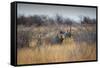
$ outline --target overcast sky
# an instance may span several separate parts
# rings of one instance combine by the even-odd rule
[[[23,16],[28,16],[37,15],[35,14],[40,15],[47,15],[51,17],[53,17],[57,14],[58,14],[64,17],[68,17],[72,19],[77,21],[78,20],[80,19],[79,16],[87,16],[91,18],[96,18],[96,8],[88,7],[81,7],[67,6],[60,6],[52,5],[54,6],[50,5],[46,5],[32,4],[25,4],[21,3],[23,4],[19,3],[17,7],[17,13],[18,15],[16,16],[25,15]]]

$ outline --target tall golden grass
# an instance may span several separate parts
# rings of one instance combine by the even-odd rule
[[[17,48],[17,63],[18,65],[23,64],[32,64],[45,63],[60,62],[65,62],[80,61],[95,60],[96,60],[96,43],[89,44],[85,42],[81,42],[80,44],[77,44],[74,39],[73,36],[65,39],[64,39],[62,44],[56,44],[52,45],[48,44],[44,44],[41,46],[37,46],[37,39],[32,39],[30,43],[30,47]],[[56,30],[55,26],[40,27],[36,28],[32,27],[25,27],[21,26],[17,29],[18,31],[25,30],[23,31],[29,30],[31,29],[32,31],[37,33],[38,35],[39,33],[39,31],[44,32],[56,31]],[[80,32],[77,28],[73,27],[72,28],[72,33],[76,33]],[[63,30],[66,31],[67,31],[68,28],[66,26],[62,26]],[[89,27],[87,27],[91,30],[89,31],[93,31],[94,27],[93,29]],[[88,31],[90,30],[86,31],[84,32],[90,32]],[[94,31],[95,33],[95,30]]]
[[[85,43],[81,43],[81,45],[77,45],[74,41],[73,38],[69,38],[69,39],[64,40],[62,44],[60,45],[58,44],[50,46],[52,45],[49,45],[43,46],[35,48],[35,49],[31,47],[29,48],[25,47],[27,48],[22,48],[17,50],[17,63],[18,65],[23,64],[33,64],[44,63],[59,62],[64,62],[79,61],[94,60],[96,60],[96,44],[93,44],[89,45]],[[31,42],[34,43],[35,43],[35,41]]]

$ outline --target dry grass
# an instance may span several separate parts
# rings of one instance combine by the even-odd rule
[[[18,48],[17,51],[17,63],[18,65],[23,64],[33,64],[44,63],[59,62],[64,62],[79,61],[94,60],[96,60],[96,43],[89,44],[85,42],[81,42],[80,44],[77,44],[76,40],[75,42],[73,35],[72,37],[65,39],[61,45],[59,44],[49,45],[51,44],[43,44],[43,45],[38,47],[37,44],[37,39],[32,39],[30,43],[30,47]],[[55,27],[55,26],[40,27],[36,28],[32,27],[26,27],[20,26],[22,27],[18,27],[18,31],[22,31],[20,30],[26,31],[31,30],[34,34],[33,38],[36,38],[34,37],[38,36],[38,34],[42,32],[46,33],[46,32],[50,32],[57,31]],[[80,32],[76,27],[72,27],[72,31],[73,33],[77,33]],[[68,28],[66,26],[62,26],[62,29],[64,29],[64,31],[67,31]],[[55,35],[56,32],[55,32],[51,34],[49,33],[49,35],[50,37]],[[95,30],[93,31],[92,27],[91,29],[94,33],[95,31]],[[86,31],[84,32],[89,32],[89,29],[88,31],[84,30]],[[41,32],[39,32],[40,30]]]
[[[67,39],[63,41],[62,45],[58,45],[60,44],[52,46],[48,45],[40,47],[38,47],[34,49],[32,47],[30,48],[23,48],[16,50],[18,51],[17,54],[17,64],[33,64],[44,63],[59,62],[63,62],[78,61],[92,60],[96,60],[96,45],[94,44],[90,45],[83,43],[81,45],[77,45],[74,41],[73,38],[68,38],[70,39]],[[35,43],[34,40],[33,43]]]

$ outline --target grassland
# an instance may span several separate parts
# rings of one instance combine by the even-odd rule
[[[46,40],[45,38],[49,36],[50,37],[52,37],[56,35],[57,31],[58,29],[59,31],[59,28],[54,27],[56,26],[39,27],[35,28],[36,27],[28,27],[18,26],[20,27],[16,30],[21,31],[27,31],[29,30],[33,32],[34,34],[32,35],[32,39],[29,43],[29,47],[18,48],[17,51],[17,63],[18,65],[23,64],[33,64],[44,63],[59,62],[64,62],[79,61],[94,60],[96,60],[96,42],[93,42],[92,44],[91,40],[88,44],[86,41],[89,40],[90,40],[90,39],[79,41],[82,39],[84,38],[82,38],[80,39],[78,35],[79,34],[83,32],[84,33],[91,32],[95,32],[95,28],[94,30],[93,26],[91,27],[88,26],[86,30],[86,26],[85,28],[80,26],[79,29],[77,25],[77,28],[73,26],[72,29],[72,36],[68,38],[64,39],[62,44],[56,44],[52,45],[48,44],[49,43],[44,44],[44,40]],[[50,35],[47,35],[43,36],[42,42],[41,46],[37,46],[38,33],[39,34],[46,33],[46,32]],[[65,31],[69,30],[69,28],[63,25],[64,26],[59,26],[61,27],[60,29],[63,29]],[[80,40],[75,40],[76,38],[76,37]],[[89,35],[84,36],[87,38],[87,36],[91,36]],[[80,29],[81,28],[83,29]]]

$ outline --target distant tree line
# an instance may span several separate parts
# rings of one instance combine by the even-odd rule
[[[26,17],[22,15],[23,16],[19,16],[17,19],[17,25],[22,25],[29,26],[33,25],[36,26],[40,26],[44,25],[43,26],[50,25],[54,24],[52,25],[57,24],[59,24],[70,25],[76,21],[74,21],[68,18],[63,18],[62,16],[58,15],[56,15],[56,16],[52,18],[48,16],[42,15],[35,15],[27,17]],[[92,19],[88,17],[85,17],[85,15],[81,21],[81,24],[95,24],[96,23],[96,19]]]
[[[92,19],[88,17],[85,17],[84,15],[83,20],[81,20],[81,24],[96,24],[96,19]]]

